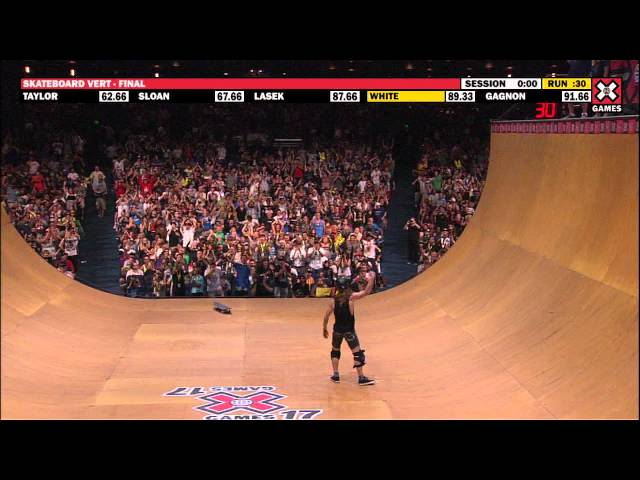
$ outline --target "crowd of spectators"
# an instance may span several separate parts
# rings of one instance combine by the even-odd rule
[[[19,232],[37,253],[60,271],[73,278],[78,270],[78,246],[80,239],[84,237],[83,223],[88,182],[83,175],[85,166],[84,155],[85,140],[76,132],[63,133],[56,131],[39,132],[38,149],[34,148],[30,137],[33,125],[27,122],[24,137],[15,138],[10,134],[4,134],[2,145],[2,166],[1,191],[4,204],[10,219]]]
[[[271,143],[250,145],[243,141],[233,152],[229,151],[229,138],[214,135],[206,129],[193,128],[177,140],[161,129],[145,134],[114,135],[104,151],[112,163],[116,201],[114,227],[120,243],[121,263],[120,287],[129,296],[222,296],[233,295],[289,297],[329,296],[338,277],[349,277],[357,284],[364,270],[381,273],[380,265],[387,207],[392,189],[394,163],[391,143],[364,144],[351,139],[338,129],[331,140],[276,148]]]
[[[360,263],[379,272],[383,236],[393,168],[391,145],[371,140],[379,132],[357,119],[373,118],[373,113],[349,108],[338,110],[324,106],[267,106],[230,109],[215,105],[103,106],[50,104],[25,106],[21,124],[3,133],[1,194],[11,221],[37,253],[72,278],[79,269],[78,252],[88,193],[95,197],[98,216],[105,216],[107,192],[116,193],[114,226],[121,250],[121,285],[126,294],[152,296],[210,295],[327,296],[338,276],[348,276],[357,281]],[[312,143],[272,149],[270,142],[251,146],[251,132],[262,132],[253,136],[262,141],[277,132],[289,137],[296,136],[313,139]],[[97,164],[113,167],[114,186],[107,187],[105,174]],[[88,156],[85,146],[95,147]]]
[[[415,170],[414,191],[414,200],[418,215],[409,219],[404,227],[407,232],[408,263],[416,265],[418,274],[431,267],[454,245],[475,212],[484,185],[489,157],[488,145],[480,140],[480,136],[469,135],[469,131],[462,139],[453,135],[447,137],[438,133],[424,142],[422,155]]]
[[[384,109],[337,110],[331,106],[282,106],[272,111],[247,105],[236,113],[216,105],[159,106],[154,109],[131,104],[93,112],[90,107],[55,105],[45,115],[34,110],[20,136],[4,135],[2,150],[2,195],[13,224],[38,253],[70,277],[78,271],[78,248],[88,193],[95,197],[98,216],[104,216],[107,190],[115,195],[113,226],[120,253],[120,286],[126,295],[147,297],[240,295],[268,297],[330,296],[337,277],[349,277],[357,287],[365,270],[377,272],[377,286],[384,286],[381,264],[388,205],[393,188],[394,163],[391,127]],[[476,207],[486,173],[487,149],[474,130],[473,116],[465,109],[435,111],[416,108],[396,113],[408,122],[426,124],[425,115],[437,115],[440,129],[425,139],[423,156],[416,171],[415,200],[420,213],[404,227],[409,231],[410,260],[421,272],[440,258],[456,241]],[[274,131],[290,138],[298,135],[306,140],[278,146],[272,142]],[[87,145],[96,148],[87,156]],[[113,184],[104,183],[112,174]]]
[[[121,240],[123,285],[129,293],[159,296],[201,295],[314,296],[327,295],[337,276],[352,276],[358,263],[368,263],[370,268],[379,272],[380,248],[391,186],[391,156],[385,152],[378,153],[346,147],[311,153],[304,151],[244,152],[239,165],[225,164],[225,148],[219,146],[197,161],[198,152],[171,151],[172,161],[161,166],[139,159],[127,168],[125,159],[114,160],[117,199],[114,226]]]

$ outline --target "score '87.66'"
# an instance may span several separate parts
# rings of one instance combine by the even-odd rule
[[[330,102],[360,102],[360,91],[330,91]]]

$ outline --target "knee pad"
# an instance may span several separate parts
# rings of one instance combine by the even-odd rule
[[[333,350],[332,348],[331,353],[331,358],[334,359],[332,358],[340,359],[341,355],[341,351],[339,350]]]
[[[360,363],[358,364],[354,364],[354,368],[361,367],[365,365],[365,357],[364,350],[361,350],[353,354],[354,360],[354,362]]]

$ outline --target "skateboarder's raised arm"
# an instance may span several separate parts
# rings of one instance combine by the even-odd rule
[[[375,280],[375,275],[372,271],[367,274],[367,286],[363,291],[351,294],[350,300],[358,300],[363,298],[371,292],[373,288]]]

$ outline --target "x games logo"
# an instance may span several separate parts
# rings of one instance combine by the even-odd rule
[[[167,397],[194,397],[205,403],[193,408],[207,414],[203,419],[210,420],[275,420],[280,419],[289,420],[312,419],[321,414],[322,410],[315,409],[311,410],[303,410],[289,409],[284,405],[276,402],[288,397],[274,392],[275,386],[231,386],[223,387],[217,386],[208,388],[200,387],[178,387],[164,394]]]
[[[622,105],[622,83],[620,78],[594,78],[592,81],[592,103],[595,104]]]
[[[197,397],[208,402],[207,404],[195,408],[209,414],[229,414],[236,411],[247,411],[259,414],[264,414],[285,408],[285,406],[273,402],[276,400],[287,398],[285,396],[270,392],[258,391],[245,396],[240,396],[233,393],[216,393]]]

